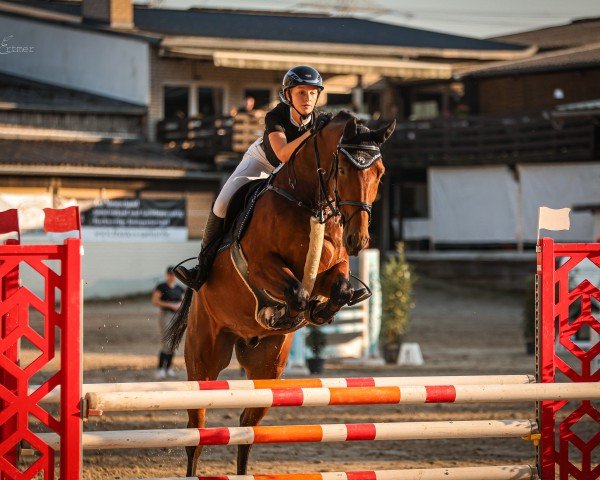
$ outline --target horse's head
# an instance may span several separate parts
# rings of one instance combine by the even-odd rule
[[[336,152],[334,162],[338,164],[335,176],[335,185],[337,205],[342,217],[344,246],[350,255],[357,255],[359,251],[367,247],[369,243],[369,228],[371,213],[371,207],[376,197],[379,184],[385,170],[380,152],[380,148],[395,129],[395,121],[378,130],[371,130],[366,126],[358,122],[354,116],[346,119]]]

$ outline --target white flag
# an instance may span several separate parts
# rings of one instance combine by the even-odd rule
[[[569,230],[570,226],[570,220],[569,216],[571,208],[553,209],[546,207],[539,207],[539,215],[538,230],[543,229],[556,231],[561,230]]]

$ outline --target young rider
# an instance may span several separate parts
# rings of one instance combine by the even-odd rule
[[[215,200],[208,218],[204,233],[201,251],[198,258],[198,265],[189,270],[181,265],[177,267],[174,272],[178,279],[187,286],[197,291],[205,282],[218,249],[228,205],[235,192],[243,185],[253,180],[265,178],[279,165],[288,161],[294,151],[310,134],[312,129],[321,128],[328,122],[330,117],[326,114],[320,114],[315,108],[320,94],[324,87],[321,75],[317,70],[309,66],[296,66],[285,74],[282,81],[281,102],[265,115],[265,133],[251,145]]]

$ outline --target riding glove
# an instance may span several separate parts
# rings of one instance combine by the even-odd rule
[[[332,114],[327,112],[323,112],[318,115],[315,121],[313,128],[311,129],[313,133],[320,130],[326,126],[331,120],[332,118]]]

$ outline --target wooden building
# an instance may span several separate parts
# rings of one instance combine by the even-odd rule
[[[517,42],[535,49],[538,53],[526,59],[500,61],[461,69],[455,77],[457,96],[454,110],[399,124],[386,153],[391,167],[386,188],[386,209],[382,243],[389,247],[394,240],[405,239],[416,248],[518,249],[535,244],[537,206],[568,207],[600,200],[600,152],[598,128],[600,91],[600,19],[585,19],[565,25],[500,37],[494,40]],[[557,239],[567,241],[585,241],[592,238],[593,218],[589,212],[574,212],[572,216],[573,226],[570,233],[556,234]],[[439,82],[434,88],[446,88],[447,82]]]

